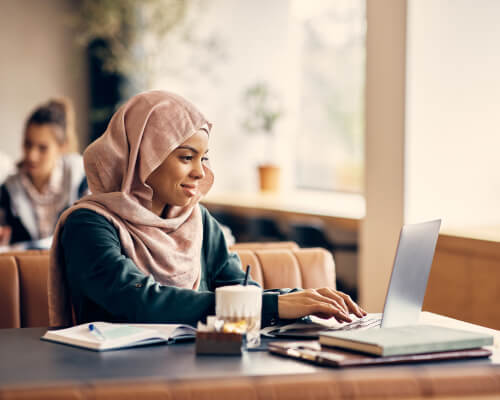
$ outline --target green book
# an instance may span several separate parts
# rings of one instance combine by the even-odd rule
[[[476,348],[493,344],[493,336],[486,334],[438,326],[418,325],[360,330],[328,331],[319,332],[319,343],[322,345],[342,348],[382,356],[406,355],[470,349]]]

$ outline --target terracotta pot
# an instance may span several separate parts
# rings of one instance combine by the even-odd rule
[[[279,191],[280,185],[280,179],[281,171],[280,167],[273,165],[268,164],[264,165],[259,165],[258,170],[259,170],[259,174],[260,190],[264,192],[275,192]]]

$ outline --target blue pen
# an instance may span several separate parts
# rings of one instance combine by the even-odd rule
[[[101,340],[106,340],[106,338],[102,332],[93,324],[92,323],[88,325],[88,330]]]

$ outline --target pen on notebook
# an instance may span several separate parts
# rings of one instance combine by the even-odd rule
[[[88,327],[89,331],[101,340],[106,340],[106,338],[102,332],[93,324],[89,324]]]
[[[242,285],[245,286],[247,285],[249,276],[250,268],[251,268],[249,264],[248,266],[247,264],[246,271],[243,283]]]

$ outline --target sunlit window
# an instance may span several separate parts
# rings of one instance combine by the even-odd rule
[[[365,19],[365,2],[361,0],[325,1],[318,0],[312,1],[295,0],[292,4],[293,22],[298,25],[300,53],[299,120],[295,167],[295,180],[298,188],[348,191],[362,192],[363,153],[363,106],[366,26]]]
[[[214,134],[211,139],[211,163],[218,176],[214,189],[242,191],[258,189],[257,166],[270,163],[281,167],[281,189],[311,189],[362,192],[363,150],[363,109],[366,25],[364,0],[260,0],[246,1],[221,0],[216,2],[204,2],[203,12],[197,14],[196,26],[205,43],[212,43],[209,38],[217,38],[218,53],[208,46],[209,59],[195,48],[183,42],[183,53],[189,55],[187,65],[178,69],[184,73],[164,73],[154,86],[182,93],[202,108],[214,123]],[[262,109],[268,117],[278,113],[272,124],[262,126],[258,111]],[[162,51],[157,52],[165,64],[171,65],[171,53]],[[258,107],[250,106],[258,100]],[[256,95],[249,99],[250,92]]]

